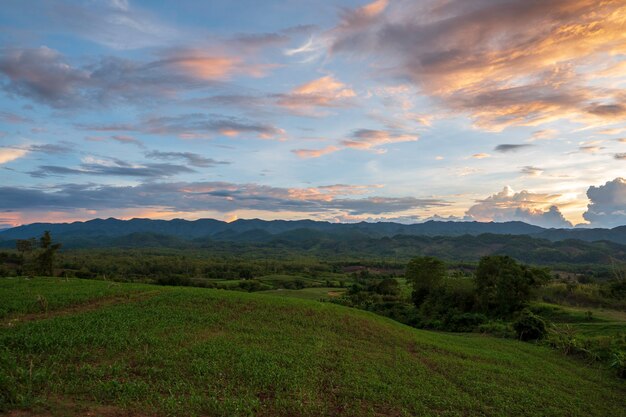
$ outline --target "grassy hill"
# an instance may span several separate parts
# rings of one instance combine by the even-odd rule
[[[477,335],[444,334],[413,329],[376,315],[327,303],[273,296],[194,288],[163,287],[95,281],[42,279],[0,279],[0,410],[11,416],[252,416],[407,416],[411,415],[566,416],[626,416],[626,384],[606,372],[532,344]]]

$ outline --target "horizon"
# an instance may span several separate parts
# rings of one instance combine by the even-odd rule
[[[551,229],[574,230],[589,230],[594,228],[584,224],[569,227],[557,228],[549,228],[535,225],[519,220],[493,221],[461,220],[455,220],[432,218],[425,219],[411,223],[404,223],[388,220],[382,220],[370,221],[366,220],[342,221],[344,222],[336,221],[305,219],[274,219],[268,220],[260,218],[238,218],[229,221],[206,217],[196,218],[182,218],[160,219],[144,217],[123,218],[111,217],[103,218],[98,217],[85,220],[78,220],[63,222],[37,222],[21,224],[16,226],[0,227],[0,233],[15,228],[40,224],[65,225],[79,223],[86,223],[94,221],[106,221],[110,220],[123,221],[145,220],[156,221],[178,221],[193,222],[207,220],[217,221],[229,224],[232,223],[249,221],[278,222],[290,222],[309,221],[325,223],[336,225],[352,225],[364,223],[371,224],[389,223],[397,225],[406,226],[418,225],[428,223],[465,223],[496,224],[521,223],[530,226],[542,228],[547,230]],[[595,227],[598,229],[611,230],[623,226],[616,226],[614,227]]]
[[[173,4],[144,0],[83,0],[43,1],[38,8],[19,0],[7,0],[0,14],[0,165],[0,230],[35,223],[68,223],[98,218],[197,219],[208,218],[230,222],[240,219],[326,221],[332,223],[385,222],[416,224],[428,221],[522,222],[545,228],[611,228],[626,225],[626,40],[623,36],[626,3],[574,0],[562,2],[531,2],[513,0],[505,4],[479,1],[339,0],[322,4],[273,0],[261,3],[249,0],[200,2],[185,0]]]

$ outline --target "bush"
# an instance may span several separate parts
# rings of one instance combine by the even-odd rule
[[[534,314],[529,309],[523,309],[520,313],[518,318],[513,323],[513,327],[519,339],[523,341],[536,340],[542,339],[547,333],[545,321],[541,317]]]
[[[615,351],[611,359],[610,366],[617,371],[617,375],[621,378],[626,378],[626,352],[620,351]]]
[[[463,313],[459,314],[452,314],[448,316],[445,320],[446,330],[450,331],[459,332],[470,332],[474,331],[481,325],[487,322],[488,318],[484,314],[478,313]]]
[[[496,337],[505,338],[516,338],[517,336],[510,323],[498,320],[499,321],[490,321],[486,323],[479,325],[476,330],[481,333],[489,334]]]

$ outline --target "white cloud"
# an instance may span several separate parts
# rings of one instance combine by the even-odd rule
[[[572,223],[565,219],[559,209],[554,203],[560,196],[554,195],[532,193],[525,190],[518,192],[514,192],[512,188],[507,186],[500,192],[492,195],[483,200],[481,200],[467,210],[466,215],[477,221],[494,221],[498,222],[513,221],[521,221],[538,226],[550,228],[555,228],[572,227]]]
[[[583,215],[584,219],[590,222],[592,226],[603,227],[613,227],[626,225],[626,179],[622,178],[617,178],[604,184],[604,185],[588,187],[587,195],[590,201],[586,211]]]

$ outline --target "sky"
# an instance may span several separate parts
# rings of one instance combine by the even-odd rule
[[[430,220],[521,221],[545,227],[615,227],[626,223],[626,0],[378,0],[374,1],[252,0],[165,1],[147,0],[3,0],[0,12],[0,228],[35,222],[63,222],[111,217],[123,218],[310,219],[335,222],[388,221],[412,223]]]

